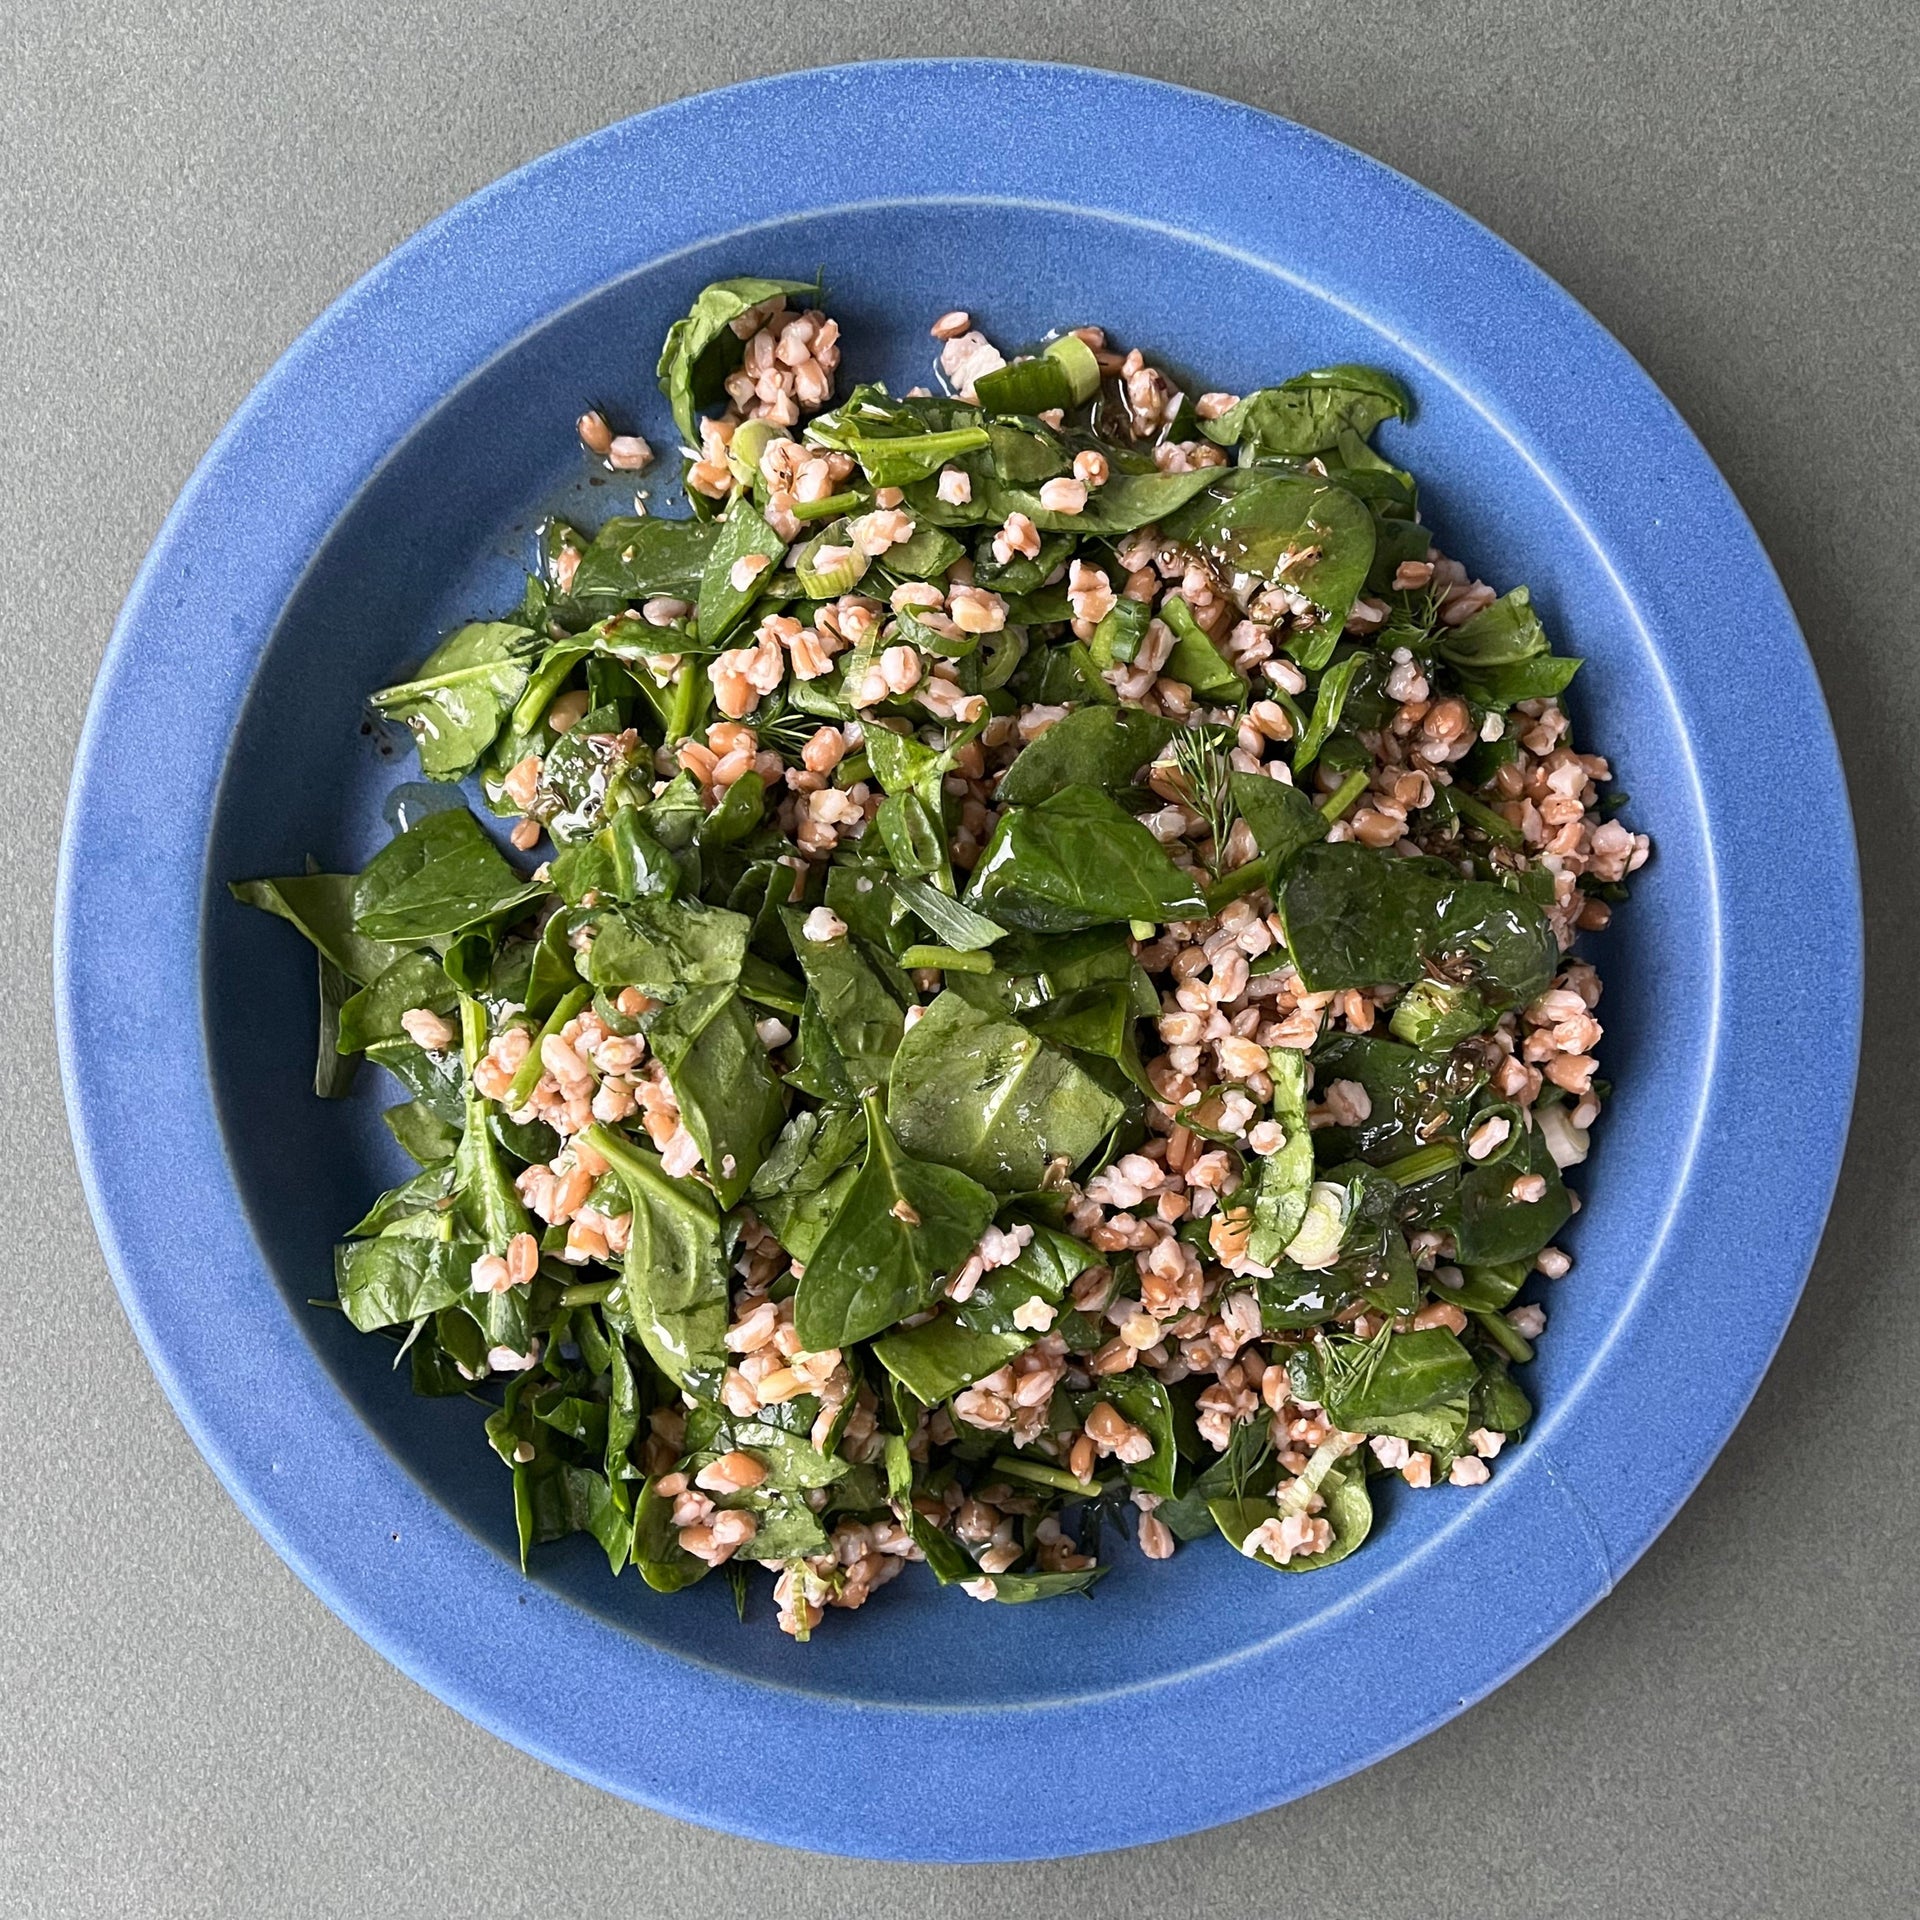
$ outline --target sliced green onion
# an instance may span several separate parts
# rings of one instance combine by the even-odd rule
[[[1051,342],[1046,349],[1046,356],[1059,364],[1067,374],[1073,405],[1090,400],[1099,389],[1101,376],[1097,358],[1092,349],[1078,335],[1069,333]]]
[[[841,546],[823,542],[811,549],[806,557],[795,564],[795,573],[804,593],[812,599],[833,599],[851,591],[860,581],[870,565],[869,557],[853,546]],[[816,563],[827,555],[839,556],[824,568]]]
[[[1484,802],[1455,786],[1443,790],[1451,804],[1462,820],[1478,829],[1498,844],[1513,848],[1523,845],[1523,837],[1520,830]]]
[[[900,965],[908,971],[927,968],[978,974],[992,973],[994,964],[989,954],[976,950],[962,950],[940,945],[913,945],[901,955]]]
[[[752,487],[759,476],[759,463],[767,447],[780,436],[779,431],[765,419],[749,419],[738,424],[728,448],[727,461],[731,472],[742,487]]]
[[[1111,664],[1130,665],[1137,656],[1152,616],[1145,604],[1122,596],[1098,623],[1089,645],[1094,660],[1102,669]]]
[[[463,993],[460,1000],[463,1064],[467,1072],[471,1073],[484,1052],[487,1040],[487,1020],[485,1011],[478,1000]]]
[[[1349,1198],[1345,1188],[1330,1181],[1316,1181],[1311,1186],[1306,1214],[1298,1231],[1284,1250],[1286,1257],[1301,1268],[1311,1271],[1331,1266],[1337,1257],[1345,1234]]]

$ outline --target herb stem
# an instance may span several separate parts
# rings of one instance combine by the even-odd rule
[[[1461,1156],[1457,1148],[1449,1144],[1435,1143],[1382,1165],[1378,1170],[1403,1187],[1414,1185],[1453,1169],[1461,1163]]]
[[[1470,1308],[1470,1317],[1515,1364],[1525,1364],[1534,1358],[1534,1348],[1501,1314]]]
[[[1085,1497],[1097,1491],[1095,1482],[1080,1480],[1067,1471],[1003,1455],[995,1458],[991,1464],[991,1471]]]
[[[591,996],[590,988],[582,987],[567,993],[556,1005],[536,1035],[525,1059],[516,1071],[505,1102],[506,1112],[516,1112],[525,1105],[541,1075],[541,1050],[544,1039],[556,1035],[586,1005]]]
[[[788,509],[794,519],[803,523],[824,519],[830,519],[852,512],[863,503],[864,496],[856,492],[842,492],[812,501],[797,501]]]
[[[1519,830],[1487,804],[1456,786],[1447,790],[1449,800],[1456,811],[1465,822],[1475,827],[1498,844],[1516,849],[1523,844],[1523,836]]]
[[[485,1011],[477,999],[462,993],[460,1003],[463,1064],[468,1075],[472,1074],[485,1049],[487,1038],[487,1019]]]
[[[988,974],[993,971],[994,963],[990,954],[984,951],[964,951],[945,946],[928,944],[909,947],[900,957],[901,967],[910,970],[928,968],[976,974]]]
[[[1341,820],[1369,785],[1369,774],[1364,770],[1357,769],[1347,775],[1338,788],[1321,803],[1320,812],[1329,822]]]

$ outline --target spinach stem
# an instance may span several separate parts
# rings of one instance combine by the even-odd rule
[[[512,1114],[525,1105],[541,1075],[541,1048],[545,1038],[556,1035],[586,1005],[591,996],[590,988],[582,987],[567,993],[556,1005],[539,1031],[525,1059],[514,1075],[505,1104],[506,1111]]]
[[[991,1464],[992,1471],[1085,1497],[1096,1491],[1095,1482],[1083,1482],[1067,1471],[1004,1455],[995,1457]]]
[[[1320,812],[1331,822],[1341,819],[1366,789],[1369,783],[1369,774],[1364,770],[1357,769],[1346,776],[1339,787],[1320,804]]]
[[[1524,1364],[1534,1359],[1534,1348],[1501,1314],[1470,1308],[1470,1317],[1515,1364]]]

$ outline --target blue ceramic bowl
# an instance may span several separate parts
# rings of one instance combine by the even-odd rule
[[[1704,452],[1639,368],[1563,292],[1469,219],[1382,167],[1282,120],[1151,82],[1056,67],[912,63],[781,77],[667,106],[551,155],[454,210],[346,294],[261,383],[190,482],[137,579],[98,682],[73,787],[59,901],[61,1051],[85,1181],[126,1308],[184,1422],[248,1515],[314,1590],[392,1661],[496,1733],[606,1788],[695,1820],[809,1848],[941,1860],[1053,1855],[1149,1841],[1269,1807],[1392,1752],[1500,1683],[1608,1591],[1695,1485],[1751,1396],[1796,1301],[1826,1214],[1852,1095],[1860,966],[1857,879],[1842,776],[1811,665],[1765,555]],[[1406,377],[1421,412],[1384,445],[1416,469],[1442,542],[1495,583],[1529,582],[1559,641],[1589,658],[1575,701],[1584,739],[1608,752],[1658,853],[1602,948],[1610,1105],[1530,1390],[1541,1417],[1485,1489],[1393,1498],[1365,1551],[1312,1579],[1275,1578],[1215,1542],[1152,1566],[1128,1549],[1091,1603],[982,1607],[916,1573],[800,1648],[780,1636],[764,1599],[742,1627],[723,1581],[663,1599],[579,1542],[517,1569],[508,1491],[471,1405],[414,1399],[387,1348],[304,1303],[330,1291],[329,1243],[394,1172],[372,1072],[346,1104],[310,1096],[312,960],[285,928],[228,901],[228,877],[361,863],[384,839],[383,796],[410,772],[363,725],[362,701],[466,614],[513,603],[537,513],[582,474],[570,423],[588,397],[630,408],[659,446],[673,439],[650,370],[663,329],[710,278],[824,271],[859,376],[925,379],[930,316],[963,304],[1006,341],[1093,319],[1236,390],[1314,363],[1374,361]],[[770,128],[829,127],[798,168]]]

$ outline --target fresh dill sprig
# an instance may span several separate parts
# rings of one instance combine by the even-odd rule
[[[1232,798],[1230,753],[1235,736],[1231,728],[1201,724],[1176,732],[1172,745],[1176,772],[1183,791],[1183,803],[1205,822],[1214,847],[1213,864],[1217,873],[1225,856],[1225,845],[1239,812]]]
[[[1349,1336],[1328,1336],[1321,1342],[1322,1374],[1328,1397],[1352,1397],[1369,1389],[1385,1357],[1393,1329],[1393,1321],[1387,1318],[1370,1338],[1362,1340]]]
[[[1400,602],[1373,642],[1376,647],[1389,653],[1397,647],[1405,647],[1418,654],[1427,649],[1440,624],[1441,595],[1437,589],[1430,585],[1424,589],[1405,590],[1398,598]]]

